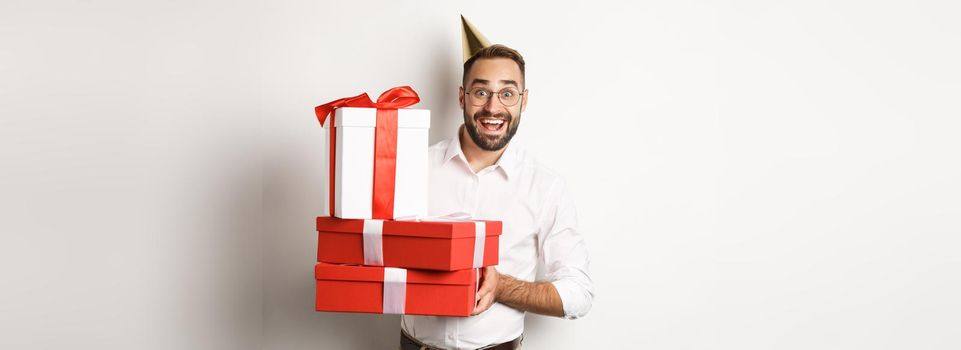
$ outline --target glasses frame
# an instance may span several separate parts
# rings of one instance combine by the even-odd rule
[[[501,89],[496,92],[497,99],[503,106],[508,107],[512,107],[517,105],[521,102],[528,90],[524,89],[518,92],[519,97],[517,101],[513,104],[508,105],[502,100],[501,96],[501,92],[510,89],[517,90],[516,88],[510,87],[506,87]],[[478,90],[485,90],[489,92],[494,93],[492,90],[481,87],[477,87],[469,90],[465,90],[465,95],[472,99],[473,93]],[[470,104],[473,106],[480,107],[485,105],[492,99],[488,98],[488,101],[480,104]]]

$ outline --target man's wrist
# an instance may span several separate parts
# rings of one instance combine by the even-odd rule
[[[499,273],[498,279],[498,283],[495,292],[495,302],[498,302],[504,300],[504,297],[509,290],[516,288],[516,284],[517,280],[512,277],[508,275],[502,274]]]

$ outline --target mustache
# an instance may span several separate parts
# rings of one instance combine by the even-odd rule
[[[512,120],[512,116],[508,113],[504,112],[493,114],[489,111],[481,110],[474,114],[473,118],[475,119],[479,118],[488,117],[496,118],[506,120],[509,124]]]

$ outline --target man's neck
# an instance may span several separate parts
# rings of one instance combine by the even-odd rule
[[[467,161],[473,172],[477,173],[479,171],[495,164],[506,149],[506,147],[496,151],[490,151],[484,150],[477,146],[467,133],[463,125],[458,132],[461,147]]]

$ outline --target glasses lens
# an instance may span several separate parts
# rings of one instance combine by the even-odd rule
[[[507,106],[512,106],[516,104],[519,100],[520,95],[517,90],[508,88],[500,91],[498,95],[499,98],[502,103]]]
[[[486,104],[490,97],[491,93],[490,91],[483,89],[475,89],[471,94],[474,106],[481,106]]]

